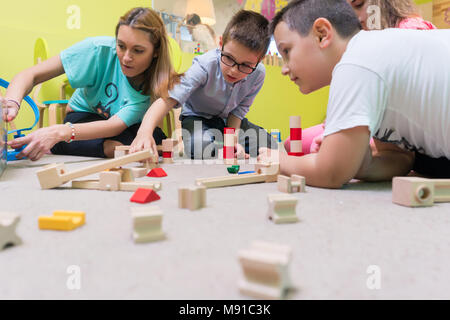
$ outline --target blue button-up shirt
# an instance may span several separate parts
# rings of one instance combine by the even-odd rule
[[[192,65],[182,78],[180,83],[175,86],[169,93],[169,96],[178,102],[177,107],[182,106],[182,116],[199,116],[209,119],[215,116],[219,117],[225,120],[230,113],[242,120],[248,112],[251,105],[256,95],[260,90],[263,84],[265,76],[265,69],[264,65],[260,63],[255,71],[239,82],[232,84],[226,82],[220,67],[220,60],[221,52],[218,48],[195,58]]]

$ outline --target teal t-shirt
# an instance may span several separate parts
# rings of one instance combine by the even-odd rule
[[[72,87],[76,89],[69,102],[70,105],[74,111],[96,113],[108,119],[115,114],[128,126],[141,122],[150,104],[150,96],[144,95],[135,90],[129,83],[127,78],[122,72],[116,50],[116,41],[114,37],[93,37],[84,40],[61,52],[60,55],[65,72]]]

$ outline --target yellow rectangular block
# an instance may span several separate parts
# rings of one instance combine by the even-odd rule
[[[69,231],[74,229],[84,224],[85,222],[85,213],[80,211],[54,211],[52,216],[40,216],[38,219],[39,228],[42,229],[54,230]]]

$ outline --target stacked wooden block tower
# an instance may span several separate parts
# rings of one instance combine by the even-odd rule
[[[302,135],[301,120],[300,116],[291,116],[290,119],[290,152],[288,152],[288,155],[293,156],[303,156],[304,154],[302,151]]]

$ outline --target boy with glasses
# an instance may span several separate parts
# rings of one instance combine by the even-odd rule
[[[154,144],[152,137],[153,130],[156,126],[155,120],[160,114],[168,112],[171,108],[182,106],[181,118],[185,151],[193,159],[209,158],[215,156],[214,140],[222,141],[224,127],[235,128],[239,138],[236,148],[237,156],[256,156],[259,146],[267,146],[278,145],[265,130],[249,122],[245,117],[256,95],[260,90],[263,84],[265,76],[265,67],[260,63],[268,49],[270,38],[267,19],[256,12],[241,10],[233,16],[220,40],[220,49],[212,50],[194,59],[193,64],[170,93],[168,99],[158,99],[147,112],[136,138],[132,144],[132,151],[148,148]]]

